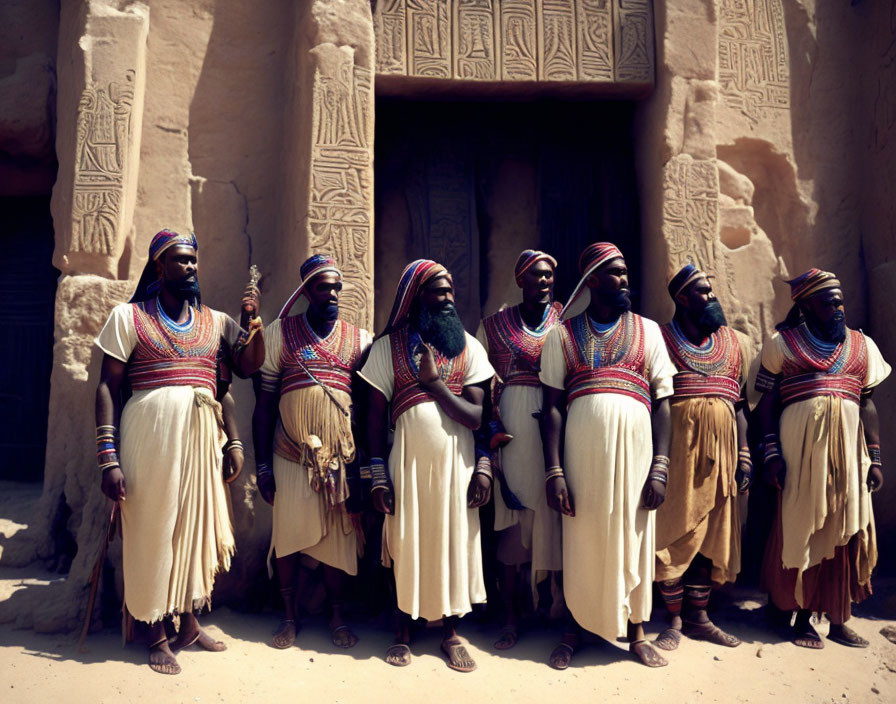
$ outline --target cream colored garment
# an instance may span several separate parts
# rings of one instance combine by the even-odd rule
[[[416,618],[421,617],[431,621],[447,616],[468,614],[474,603],[484,603],[486,596],[483,577],[478,509],[467,508],[467,489],[474,470],[475,457],[472,431],[448,417],[436,402],[426,402],[411,407],[398,418],[388,463],[395,496],[395,514],[385,516],[383,535],[383,561],[387,566],[393,561],[399,610]],[[360,375],[389,399],[393,396],[394,378],[390,340],[387,335],[374,343]],[[494,372],[480,343],[467,334],[467,367],[464,379],[465,386],[481,383],[492,377]]]
[[[655,558],[655,513],[640,508],[643,489],[652,460],[651,415],[643,403],[623,394],[601,393],[582,396],[574,400],[568,411],[565,433],[564,469],[575,510],[575,517],[563,517],[562,524],[564,594],[568,608],[579,625],[611,641],[626,634],[628,620],[637,623],[650,620]],[[647,376],[655,400],[672,395],[672,378],[675,373],[658,326],[652,321],[643,318]],[[562,328],[558,326],[549,332],[542,354],[540,378],[545,385],[562,390],[567,370],[561,342]]]
[[[859,405],[836,397],[820,396],[788,405],[782,412],[779,423],[780,442],[787,473],[782,494],[782,527],[783,541],[782,560],[784,568],[797,568],[802,572],[826,559],[832,558],[837,547],[847,544],[852,536],[862,531],[868,536],[873,520],[871,500],[866,481],[870,463],[861,422]],[[863,389],[876,387],[889,375],[891,368],[883,359],[875,343],[865,335],[867,350],[867,369]],[[828,478],[832,471],[832,459],[841,454],[845,463],[845,493],[840,510],[832,510],[828,500]],[[786,345],[778,332],[766,341],[762,351],[762,366],[773,375],[781,372]],[[801,578],[797,579],[796,597],[799,603],[802,595]]]
[[[359,538],[343,505],[329,511],[324,495],[314,492],[310,486],[308,470],[299,464],[274,453],[273,468],[276,487],[272,523],[272,533],[268,559],[268,572],[272,575],[272,559],[301,552],[329,566],[340,569],[351,575],[356,575],[359,550]],[[282,328],[279,318],[265,328],[266,357],[261,371],[264,380],[269,383],[278,383],[281,376]],[[279,406],[280,418],[289,436],[298,442],[302,440],[292,419],[298,417],[296,411],[311,389],[298,389],[281,395]],[[351,409],[351,397],[340,390],[333,388],[332,392],[346,409]],[[370,332],[362,329],[360,334],[362,352],[371,344]],[[332,413],[340,413],[333,403],[328,400]],[[327,434],[322,432],[318,435],[324,439]],[[327,455],[339,455],[334,450]],[[338,459],[344,472],[344,462]]]
[[[544,489],[544,463],[539,423],[531,414],[542,411],[542,388],[511,384],[503,389],[499,403],[501,418],[505,428],[515,438],[500,451],[500,463],[510,488],[526,509],[522,511],[512,510],[506,506],[497,483],[494,487],[493,497],[495,509],[494,530],[500,533],[498,558],[504,564],[519,564],[531,560],[533,571],[562,569],[561,523],[559,514],[548,507]],[[484,328],[480,325],[476,336],[488,351],[488,343]],[[521,530],[505,534],[506,529],[520,524]],[[519,536],[519,546],[504,544],[508,540],[515,542]]]
[[[152,623],[171,613],[183,613],[209,604],[216,573],[228,570],[235,545],[231,526],[228,499],[221,472],[223,434],[217,422],[212,395],[206,390],[183,386],[173,386],[134,392],[122,411],[120,459],[126,483],[127,499],[121,503],[125,605],[135,619]],[[117,306],[96,341],[106,354],[126,362],[137,342],[130,305]],[[221,333],[232,345],[240,329],[226,314],[213,312]]]

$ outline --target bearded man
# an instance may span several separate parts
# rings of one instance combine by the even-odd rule
[[[689,263],[669,282],[668,291],[676,306],[674,318],[661,329],[671,359],[677,370],[671,402],[671,447],[667,497],[656,513],[656,578],[671,624],[654,643],[667,651],[677,648],[682,634],[733,648],[741,642],[713,624],[706,611],[712,587],[734,581],[740,569],[740,521],[737,496],[749,489],[752,472],[742,394],[750,361],[749,341],[727,325],[724,313],[707,274]]]
[[[504,624],[495,648],[506,649],[513,647],[518,641],[516,596],[518,592],[522,565],[530,563],[533,586],[539,576],[561,570],[560,515],[547,507],[544,490],[544,464],[538,423],[542,401],[541,383],[538,376],[542,346],[550,329],[559,322],[559,304],[553,303],[553,289],[556,260],[545,252],[528,249],[519,254],[514,271],[516,283],[522,289],[523,303],[506,308],[483,320],[477,335],[497,373],[492,388],[491,444],[496,446],[493,466],[498,469],[502,490],[496,493],[494,529],[498,534],[497,558],[502,565],[501,593]],[[502,440],[507,444],[497,447]]]
[[[357,637],[342,620],[342,602],[346,575],[356,575],[361,541],[347,506],[350,494],[346,465],[356,457],[352,425],[353,375],[371,341],[371,334],[339,318],[339,297],[342,290],[342,276],[333,257],[313,254],[301,267],[301,282],[265,334],[266,354],[253,419],[258,487],[263,498],[274,507],[270,555],[275,556],[285,616],[273,637],[274,648],[289,648],[294,642],[297,634],[296,595],[303,593],[309,572],[321,564],[331,612],[330,628],[333,644],[344,649],[356,645]],[[289,315],[293,306],[300,307],[297,315]]]
[[[572,619],[560,644],[551,652],[550,665],[558,670],[567,668],[580,642],[580,626],[610,641],[626,635],[631,653],[646,666],[659,667],[668,663],[645,638],[642,623],[650,618],[655,556],[654,511],[664,500],[669,462],[669,403],[674,372],[658,325],[631,312],[628,270],[622,253],[614,244],[603,242],[588,246],[578,261],[582,277],[561,315],[563,323],[550,330],[542,352],[540,377],[544,392],[542,424],[547,502],[562,515],[564,597]],[[565,424],[564,463],[559,451]]]
[[[859,603],[871,594],[871,573],[878,559],[870,493],[883,486],[877,412],[871,397],[874,388],[887,378],[891,370],[871,338],[846,326],[842,286],[833,273],[812,269],[789,282],[794,307],[764,345],[755,388],[763,394],[758,406],[764,434],[765,477],[779,491],[778,510],[763,562],[763,582],[773,607],[785,613],[788,625],[790,612],[797,610],[792,636],[796,645],[814,649],[823,648],[823,642],[810,622],[812,612],[826,612],[831,623],[827,638],[850,647],[868,647],[868,642],[845,624],[851,618],[851,603]]]
[[[430,260],[417,260],[405,267],[386,329],[373,345],[360,374],[372,387],[367,427],[375,508],[386,514],[383,531],[383,563],[393,564],[400,621],[395,643],[387,650],[386,661],[400,667],[410,663],[410,619],[443,620],[442,648],[451,669],[468,673],[477,667],[456,632],[457,621],[477,603],[485,602],[478,509],[488,501],[491,491],[490,467],[476,465],[473,431],[480,426],[487,383],[495,374],[479,341],[466,333],[454,307],[454,292],[451,275],[442,265]],[[390,402],[394,441],[386,467],[387,406]]]
[[[105,352],[96,397],[97,445],[103,492],[121,507],[123,541],[124,602],[132,618],[149,624],[150,668],[164,674],[178,674],[181,670],[173,652],[196,643],[207,650],[225,650],[200,629],[194,613],[209,604],[216,573],[229,570],[234,543],[222,473],[222,406],[215,400],[219,347],[223,338],[231,351],[231,364],[244,377],[260,369],[264,359],[264,343],[258,311],[258,290],[250,285],[242,301],[241,324],[201,303],[198,279],[198,245],[194,234],[184,236],[167,229],[156,234],[149,247],[149,259],[131,302],[115,307],[95,343]],[[162,619],[179,614],[181,629],[170,648]],[[241,463],[242,447],[229,443],[230,463]],[[123,382],[128,381],[134,394],[122,405]]]

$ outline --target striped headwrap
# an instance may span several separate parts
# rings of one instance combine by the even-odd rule
[[[177,245],[188,246],[198,253],[198,244],[195,234],[191,232],[187,235],[182,235],[165,227],[154,236],[149,246],[148,259],[142,273],[136,289],[130,301],[132,303],[145,301],[155,297],[161,289],[162,283],[162,278],[158,276],[156,263],[162,254],[170,248]],[[201,302],[197,299],[192,302],[197,307],[201,307]]]
[[[668,292],[673,300],[689,286],[701,278],[705,278],[709,279],[713,277],[692,264],[687,264],[671,279],[668,285]]]
[[[799,276],[786,282],[791,286],[791,297],[794,302],[799,302],[823,290],[833,288],[841,288],[841,283],[833,273],[820,270],[816,268],[812,268]]]
[[[445,276],[452,282],[451,275],[444,266],[434,261],[426,259],[419,259],[408,264],[402,273],[397,289],[392,311],[383,334],[388,334],[399,327],[405,322],[410,311],[411,305],[425,284],[436,277]]]
[[[521,286],[524,273],[539,261],[546,261],[550,264],[552,268],[556,269],[557,265],[556,259],[552,256],[542,251],[531,249],[525,249],[518,257],[514,270],[515,280],[517,285]]]
[[[300,269],[300,283],[281,309],[278,317],[282,319],[287,317],[293,307],[305,291],[305,287],[317,276],[325,272],[334,272],[342,279],[342,273],[338,268],[336,260],[331,255],[315,254],[305,260]],[[303,305],[303,309],[297,312],[302,313],[307,307],[308,300],[306,296]]]
[[[153,238],[150,244],[149,251],[149,261],[157,261],[163,252],[175,245],[182,245],[191,247],[198,252],[198,243],[195,234],[191,232],[187,235],[182,235],[172,230],[165,228],[158,232]]]
[[[623,254],[615,244],[607,242],[598,242],[590,245],[581,253],[579,260],[579,269],[582,276],[565,306],[561,312],[561,318],[565,320],[584,312],[590,304],[590,290],[587,286],[587,279],[602,266],[612,260],[619,258],[624,259]]]

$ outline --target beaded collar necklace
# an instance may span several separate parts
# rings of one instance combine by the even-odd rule
[[[168,316],[163,307],[158,296],[155,301],[160,320],[162,321],[164,325],[176,333],[184,333],[189,331],[193,325],[194,319],[193,310],[191,306],[187,306],[188,310],[187,320],[183,323],[178,323]]]

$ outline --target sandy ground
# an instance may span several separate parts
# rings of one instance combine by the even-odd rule
[[[295,647],[281,652],[266,645],[279,619],[276,614],[243,614],[222,608],[202,619],[211,634],[226,641],[229,650],[218,654],[189,649],[178,656],[184,672],[176,677],[154,674],[146,665],[146,650],[137,644],[122,648],[120,635],[114,628],[89,635],[86,653],[77,652],[75,635],[44,635],[0,625],[0,702],[241,702],[245,701],[384,702],[502,701],[546,703],[559,696],[567,701],[690,702],[771,702],[801,703],[896,702],[896,646],[879,633],[882,627],[896,624],[891,610],[896,584],[881,582],[874,599],[862,606],[851,625],[872,644],[867,650],[852,650],[827,641],[823,651],[810,652],[778,640],[764,625],[761,596],[738,590],[717,614],[717,620],[745,641],[733,650],[685,639],[666,668],[651,671],[630,659],[623,643],[609,644],[595,638],[579,652],[567,672],[555,672],[545,663],[558,635],[549,627],[525,631],[517,647],[500,655],[491,646],[498,633],[496,627],[466,619],[460,633],[468,638],[479,669],[467,675],[449,671],[440,655],[438,629],[421,631],[412,647],[414,661],[404,670],[386,665],[381,656],[391,641],[390,634],[369,624],[357,626],[360,642],[352,651],[341,651],[332,645],[323,622],[313,618],[305,624]],[[34,568],[0,568],[0,601],[19,590],[60,577]],[[2,511],[8,501],[0,500],[0,534],[7,538],[25,526],[22,518]],[[659,619],[648,625],[648,633],[654,637],[663,626]]]

